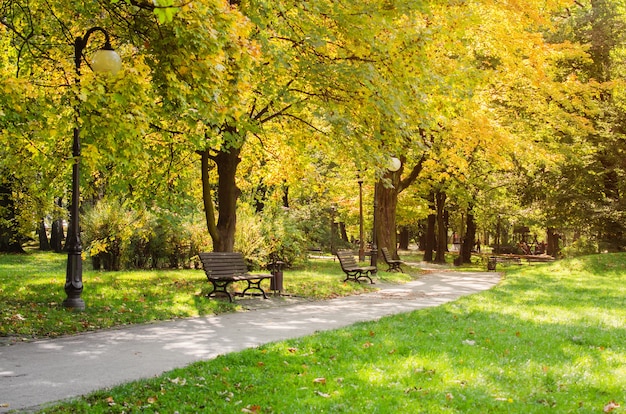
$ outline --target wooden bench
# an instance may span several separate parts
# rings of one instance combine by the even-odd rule
[[[376,275],[377,269],[375,266],[361,266],[358,264],[352,251],[346,250],[338,250],[336,255],[339,260],[342,269],[346,275],[344,282],[350,280],[360,283],[360,278],[367,278],[372,285],[374,283],[370,276]]]
[[[237,252],[211,252],[207,253],[198,253],[208,280],[212,283],[213,289],[206,297],[210,297],[218,293],[222,293],[228,296],[229,300],[232,302],[232,296],[227,290],[228,284],[238,281],[247,281],[247,286],[241,293],[242,297],[248,289],[256,289],[260,290],[264,298],[267,299],[266,293],[260,285],[263,280],[272,278],[273,274],[250,274],[242,254]]]
[[[393,260],[392,256],[389,251],[388,248],[384,247],[381,250],[383,257],[385,261],[389,267],[388,267],[387,271],[398,271],[404,273],[401,267],[401,265],[406,264],[402,260],[394,259]]]

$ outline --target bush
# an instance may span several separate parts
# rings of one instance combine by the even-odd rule
[[[574,257],[595,254],[599,252],[599,247],[598,242],[595,238],[582,236],[568,246],[561,249],[561,253],[562,253],[564,257]]]
[[[242,202],[238,212],[238,220],[235,244],[235,250],[243,253],[244,257],[251,261],[254,266],[260,268],[267,268],[269,264],[277,260],[282,261],[289,265],[293,265],[304,259],[307,251],[307,241],[302,230],[298,227],[298,223],[292,216],[290,211],[281,207],[266,206],[262,213],[257,213],[251,205]]]
[[[85,249],[90,255],[94,269],[103,268],[107,270],[158,268],[162,267],[177,268],[183,267],[187,268],[196,266],[195,258],[200,250],[206,250],[210,244],[208,233],[201,223],[197,223],[192,219],[160,210],[148,211],[144,209],[137,211],[125,208],[119,201],[102,200],[85,214],[83,230]]]
[[[118,200],[99,201],[84,215],[82,230],[82,237],[85,249],[90,255],[94,269],[121,270],[121,259],[124,248],[128,245],[133,233],[132,226],[138,216],[132,211],[125,209]]]

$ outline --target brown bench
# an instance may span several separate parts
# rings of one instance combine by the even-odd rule
[[[370,276],[374,276],[378,269],[374,266],[361,266],[358,264],[352,251],[346,250],[338,250],[336,255],[339,260],[342,269],[346,275],[344,282],[350,280],[360,283],[360,278],[367,278],[373,285],[373,282]]]
[[[228,284],[238,281],[247,281],[247,286],[241,293],[242,297],[248,289],[256,289],[260,290],[264,298],[267,299],[266,293],[260,285],[263,280],[273,278],[272,274],[250,274],[242,254],[237,252],[210,252],[206,253],[198,253],[208,280],[212,283],[213,289],[206,297],[210,297],[218,293],[222,293],[228,296],[229,299],[232,303],[232,296],[227,290]]]
[[[401,260],[397,259],[393,259],[392,256],[389,251],[388,248],[384,247],[381,250],[383,257],[385,261],[388,265],[389,266],[387,270],[388,271],[398,271],[404,273],[401,267],[401,265],[406,264]]]

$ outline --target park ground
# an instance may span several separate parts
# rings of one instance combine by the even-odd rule
[[[297,339],[270,344],[191,365],[149,380],[131,383],[98,392],[74,402],[46,408],[41,412],[244,412],[263,413],[296,412],[520,412],[624,412],[626,388],[626,254],[606,254],[564,260],[553,263],[506,267],[502,282],[494,289],[436,307]],[[202,271],[157,272],[147,285],[153,287],[137,296],[146,274],[142,272],[111,274],[88,272],[92,292],[84,296],[89,310],[76,315],[58,307],[63,295],[49,292],[63,279],[62,267],[49,266],[50,256],[35,254],[17,264],[13,256],[2,256],[0,267],[3,306],[2,335],[15,341],[44,336],[51,336],[158,318],[162,314],[145,308],[156,308],[173,318],[237,310],[237,306],[218,301],[207,301],[202,295]],[[330,261],[313,264],[301,274],[316,279],[330,272],[331,279],[341,278]],[[340,289],[367,289],[371,286],[340,283],[310,294],[324,296],[353,294]],[[32,319],[47,319],[52,314],[45,333]],[[166,296],[192,296],[191,302]],[[180,294],[187,287],[195,294]],[[411,270],[412,277],[419,277],[419,271]]]

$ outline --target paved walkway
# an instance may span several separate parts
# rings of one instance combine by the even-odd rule
[[[238,302],[248,306],[250,311],[214,316],[179,320],[136,326],[0,347],[0,414],[11,410],[30,411],[40,405],[81,395],[97,390],[133,380],[152,377],[177,367],[182,367],[195,361],[210,359],[219,355],[286,339],[309,335],[317,331],[340,328],[360,321],[375,320],[385,316],[438,305],[494,286],[499,280],[498,273],[451,272],[435,270],[415,281],[400,285],[380,285],[381,290],[372,293],[324,301],[306,301],[283,298],[244,300]]]

